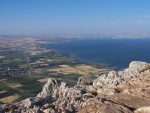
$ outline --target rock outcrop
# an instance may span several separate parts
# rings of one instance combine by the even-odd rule
[[[76,86],[73,87],[69,87],[66,83],[61,80],[53,79],[49,79],[45,85],[44,86],[42,92],[41,92],[35,97],[31,97],[16,103],[8,104],[0,104],[0,113],[6,113],[4,112],[13,113],[149,113],[150,99],[150,64],[145,62],[135,61],[134,61],[129,64],[129,68],[128,68],[123,71],[112,71],[107,74],[100,75],[99,77],[93,80],[85,77],[80,77],[78,82]]]
[[[137,110],[134,111],[134,113],[150,113],[150,106],[145,106],[147,107],[142,107],[137,109]]]

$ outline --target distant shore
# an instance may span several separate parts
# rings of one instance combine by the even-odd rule
[[[140,60],[141,61],[150,62],[150,57],[147,55],[144,54],[150,53],[150,47],[149,43],[150,39],[92,39],[94,40],[90,39],[75,39],[71,40],[71,38],[69,41],[65,41],[60,43],[51,44],[45,44],[44,47],[47,48],[55,49],[56,50],[63,53],[68,54],[83,62],[95,65],[101,65],[107,67],[113,68],[119,70],[121,70],[127,68],[129,63],[132,61]]]

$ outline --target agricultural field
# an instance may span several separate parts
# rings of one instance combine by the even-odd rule
[[[34,75],[30,76],[13,77],[12,77],[5,79],[0,80],[0,103],[11,103],[17,101],[19,101],[26,98],[30,97],[35,96],[40,92],[41,92],[43,86],[47,81],[50,78],[56,78],[61,79],[66,82],[68,83],[68,85],[72,86],[76,84],[78,79],[81,75],[77,74],[68,74],[66,75],[60,74],[56,76],[55,75],[43,76]]]
[[[11,41],[11,39],[7,40],[2,40],[6,43],[1,43],[0,48],[0,103],[10,103],[22,100],[23,99],[30,97],[35,96],[40,92],[41,92],[43,85],[47,82],[48,78],[55,78],[60,79],[69,84],[67,85],[74,86],[77,82],[79,77],[82,76],[95,75],[99,75],[104,73],[108,73],[109,69],[101,67],[94,66],[80,61],[70,56],[71,55],[61,53],[55,50],[43,48],[43,46],[42,45],[47,43],[47,42],[43,40],[39,40],[39,41],[32,38],[26,38],[24,39],[19,39],[18,41],[16,40]]]
[[[10,103],[16,101],[18,101],[31,96],[36,96],[34,95],[41,91],[43,84],[43,83],[37,81],[38,79],[42,79],[38,76],[22,76],[20,77],[10,77],[6,79],[1,80],[0,83],[0,102],[5,103]]]

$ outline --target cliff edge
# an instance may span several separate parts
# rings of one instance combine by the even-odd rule
[[[49,79],[45,85],[43,86],[43,90],[35,97],[31,97],[16,103],[8,104],[0,104],[0,113],[56,113],[150,113],[150,64],[145,62],[134,61],[129,64],[129,68],[122,71],[111,71],[107,74],[100,75],[100,76],[93,80],[88,78],[85,76],[79,78],[77,85],[73,87],[69,87],[66,83],[61,80],[55,79]]]

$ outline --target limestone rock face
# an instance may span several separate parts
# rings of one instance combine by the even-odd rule
[[[38,105],[42,103],[43,99],[41,98],[35,97],[32,97],[28,98],[24,100],[21,102],[23,104],[21,105],[27,108],[33,107],[34,105]]]
[[[62,97],[66,97],[79,96],[83,93],[82,92],[83,88],[82,91],[80,86],[80,89],[76,87],[68,87],[66,83],[65,82],[61,82],[60,80],[53,79],[49,79],[48,81],[44,86],[42,92],[37,95],[37,97],[43,98],[47,97],[51,97],[50,96],[54,98]]]
[[[93,81],[93,86],[98,89],[98,88],[102,88],[105,84],[105,79],[106,81],[107,76],[108,75],[104,74],[102,75],[98,78]]]
[[[110,95],[114,95],[116,92],[114,89],[110,88],[101,88],[97,90],[97,94]]]
[[[150,69],[150,64],[149,64],[145,62],[136,61],[132,61],[129,65],[129,69],[131,69],[131,70],[140,72]]]
[[[86,87],[87,92],[94,93],[94,94],[98,92],[97,91],[96,88],[92,85],[90,85]]]
[[[121,83],[121,78],[116,71],[112,71],[110,72],[109,72],[105,82],[105,84],[110,84],[117,85]]]
[[[110,85],[111,86],[116,86],[122,83],[123,82],[123,78],[117,73],[119,72],[113,71],[112,71],[107,74],[109,75],[103,74],[105,75],[102,75],[98,78],[93,81],[93,86],[98,89],[101,88],[106,87]]]
[[[0,104],[0,113],[56,113],[150,113],[150,107],[149,109],[150,103],[150,64],[145,62],[134,61],[130,63],[129,68],[122,71],[111,71],[107,74],[100,75],[100,76],[93,80],[85,77],[80,77],[77,85],[73,87],[69,87],[66,83],[61,80],[55,79],[49,79],[45,85],[44,85],[42,90],[37,96],[28,98],[20,102],[9,104]]]
[[[48,96],[52,96],[56,90],[59,86],[60,85],[60,81],[58,81],[55,79],[49,79],[45,85],[44,86],[42,92],[37,95],[37,97],[43,97],[43,98]]]
[[[150,106],[147,106],[145,107],[138,108],[135,112],[134,110],[134,113],[150,113]]]
[[[141,72],[145,71],[149,69],[150,69],[150,64],[146,63],[147,62],[134,61],[130,63],[129,68],[128,68],[123,71],[115,72],[117,71],[112,71],[108,73],[108,75],[105,74],[100,76],[100,77],[93,81],[93,86],[97,88],[102,87],[100,88],[105,87],[113,86],[124,85],[129,85],[130,81],[138,82],[139,77]]]

